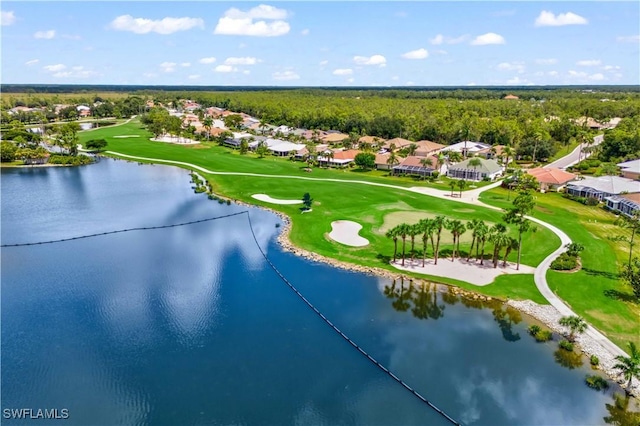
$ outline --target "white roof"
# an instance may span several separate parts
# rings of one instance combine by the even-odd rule
[[[621,163],[619,163],[616,165],[625,171],[627,171],[636,173],[640,173],[640,159],[635,159],[637,160],[633,160]]]
[[[218,119],[215,119],[211,122],[213,123],[212,126],[214,128],[226,129],[225,125],[223,121]]]
[[[249,133],[233,132],[233,137],[234,139],[247,138],[252,137],[253,135]]]
[[[81,106],[77,106],[77,110],[79,111],[84,110],[90,110],[90,107],[83,105],[79,105]]]
[[[582,187],[591,188],[597,191],[612,194],[619,194],[623,192],[632,193],[640,192],[640,182],[630,179],[614,176],[602,176],[600,177],[592,177],[572,182],[568,184],[568,186],[577,187]]]
[[[441,151],[451,151],[462,152],[465,148],[466,143],[466,150],[471,153],[480,151],[491,147],[490,145],[478,142],[468,141],[464,141],[455,144],[444,147]]]

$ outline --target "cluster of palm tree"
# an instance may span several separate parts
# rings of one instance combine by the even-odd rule
[[[439,259],[442,234],[444,230],[450,232],[453,238],[453,247],[451,253],[451,261],[461,257],[460,246],[461,235],[470,230],[472,238],[466,261],[470,261],[472,256],[484,266],[486,243],[493,244],[492,261],[493,265],[496,269],[502,256],[503,268],[507,263],[507,258],[512,251],[518,249],[518,240],[510,236],[507,227],[501,222],[490,227],[482,220],[476,219],[466,222],[456,219],[450,219],[440,215],[433,218],[423,219],[414,224],[402,223],[386,231],[386,237],[392,239],[394,243],[393,263],[397,262],[398,252],[398,242],[402,241],[401,265],[404,266],[407,255],[406,247],[407,241],[411,242],[409,253],[411,262],[414,262],[416,254],[421,255],[423,268],[426,263],[426,258],[430,246],[435,265]],[[422,244],[420,253],[416,249],[416,239]],[[475,247],[475,256],[472,254]]]

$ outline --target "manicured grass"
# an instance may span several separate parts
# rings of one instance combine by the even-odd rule
[[[569,154],[570,153],[579,145],[579,141],[571,141],[570,143],[558,150],[558,152],[547,160],[549,163],[554,161]]]
[[[130,155],[187,162],[212,170],[267,174],[275,177],[200,174],[210,181],[216,193],[234,199],[275,209],[291,217],[293,225],[290,238],[295,245],[325,256],[360,265],[382,268],[399,272],[388,263],[393,254],[393,241],[375,231],[383,225],[385,216],[394,212],[424,212],[464,220],[479,219],[495,223],[500,222],[502,214],[498,211],[431,197],[395,188],[366,185],[348,181],[362,180],[406,187],[415,185],[413,181],[356,172],[316,169],[311,173],[303,172],[304,164],[270,157],[260,159],[208,143],[192,146],[185,146],[148,141],[146,132],[138,123],[129,123],[119,127],[99,129],[90,133],[81,134],[81,141],[104,136],[109,142],[107,149]],[[434,281],[452,284],[495,297],[524,298],[545,302],[535,286],[531,275],[510,275],[501,277],[492,285],[480,287],[446,278],[434,278]],[[522,257],[523,264],[535,266],[559,245],[559,239],[545,228],[536,233],[527,234]],[[330,240],[327,235],[331,229],[331,222],[336,220],[352,220],[364,225],[359,234],[371,242],[368,246],[357,248],[346,246]],[[252,198],[252,194],[263,193],[279,199],[299,199],[308,191],[314,199],[313,212],[302,214],[299,205],[278,205],[261,202]],[[340,182],[288,179],[280,175],[289,175],[305,177],[342,179],[348,182]],[[117,139],[112,136],[141,134],[140,138]],[[440,251],[445,257],[451,250],[451,245],[443,244]],[[469,243],[463,243],[460,248],[464,255],[469,249]],[[487,243],[485,253],[491,253],[492,245]],[[513,252],[508,259],[515,262],[517,253]],[[421,251],[421,244],[416,241],[416,249]],[[413,275],[422,278],[430,278],[423,275]],[[408,240],[407,251],[411,248]]]
[[[618,279],[618,268],[627,261],[628,247],[623,243],[609,241],[610,237],[627,233],[614,225],[615,215],[599,207],[586,206],[574,201],[566,199],[557,193],[537,194],[537,207],[533,216],[556,226],[568,234],[573,241],[584,245],[585,249],[581,254],[583,268],[576,273],[548,272],[547,279],[552,290],[570,305],[572,309],[604,333],[622,348],[626,348],[626,342],[632,341],[640,345],[640,303],[629,301],[632,294],[630,286]],[[506,199],[507,191],[501,188],[495,188],[482,194],[480,199],[488,204],[503,206],[507,203]]]

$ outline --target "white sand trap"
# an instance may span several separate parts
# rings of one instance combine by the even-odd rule
[[[273,198],[268,195],[264,194],[254,194],[253,193],[252,198],[265,202],[276,204],[289,205],[298,204],[302,204],[302,200],[301,199],[297,200],[277,199]]]
[[[118,136],[113,136],[113,138],[137,138],[141,136],[139,135],[116,135]]]
[[[335,241],[349,246],[360,247],[368,245],[370,241],[358,235],[359,230],[363,227],[356,222],[345,220],[339,220],[331,222],[332,230],[329,234],[329,237]]]
[[[484,266],[472,259],[468,262],[464,259],[457,259],[453,262],[448,258],[438,258],[438,265],[434,265],[433,259],[427,259],[424,267],[422,267],[422,259],[415,259],[412,264],[411,259],[405,259],[405,267],[401,266],[401,259],[397,259],[396,263],[390,262],[397,269],[418,273],[451,278],[470,283],[479,286],[484,286],[490,284],[499,276],[505,274],[534,274],[536,268],[520,264],[520,270],[516,270],[516,264],[507,263],[506,267],[502,268],[502,261],[499,262],[498,268],[494,269],[491,260],[484,260]]]
[[[199,144],[200,142],[191,139],[174,137],[165,135],[157,138],[152,138],[151,141],[162,142],[178,144],[184,145],[191,144]]]

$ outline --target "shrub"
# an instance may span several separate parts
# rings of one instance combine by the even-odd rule
[[[539,332],[534,335],[536,341],[540,342],[544,342],[552,340],[553,336],[552,332],[548,330],[540,330]]]
[[[74,166],[90,164],[94,162],[93,158],[83,155],[76,156],[62,155],[51,155],[48,162],[50,164],[70,165]]]
[[[563,253],[556,259],[551,263],[551,269],[556,270],[564,271],[569,270],[573,270],[578,266],[577,257],[570,256],[567,252]]]
[[[599,204],[600,202],[597,198],[593,197],[588,197],[587,199],[586,197],[584,204],[588,206],[595,206]]]
[[[607,380],[600,376],[596,375],[587,375],[585,378],[585,383],[591,388],[597,390],[601,390],[605,389],[609,387]]]
[[[530,334],[535,336],[537,333],[541,331],[541,328],[537,325],[532,325],[528,327],[528,331]]]
[[[591,355],[590,360],[591,365],[594,366],[598,366],[599,364],[599,358],[595,355]]]
[[[574,348],[574,344],[566,340],[562,340],[559,344],[559,346],[560,348],[570,352],[572,352]]]

